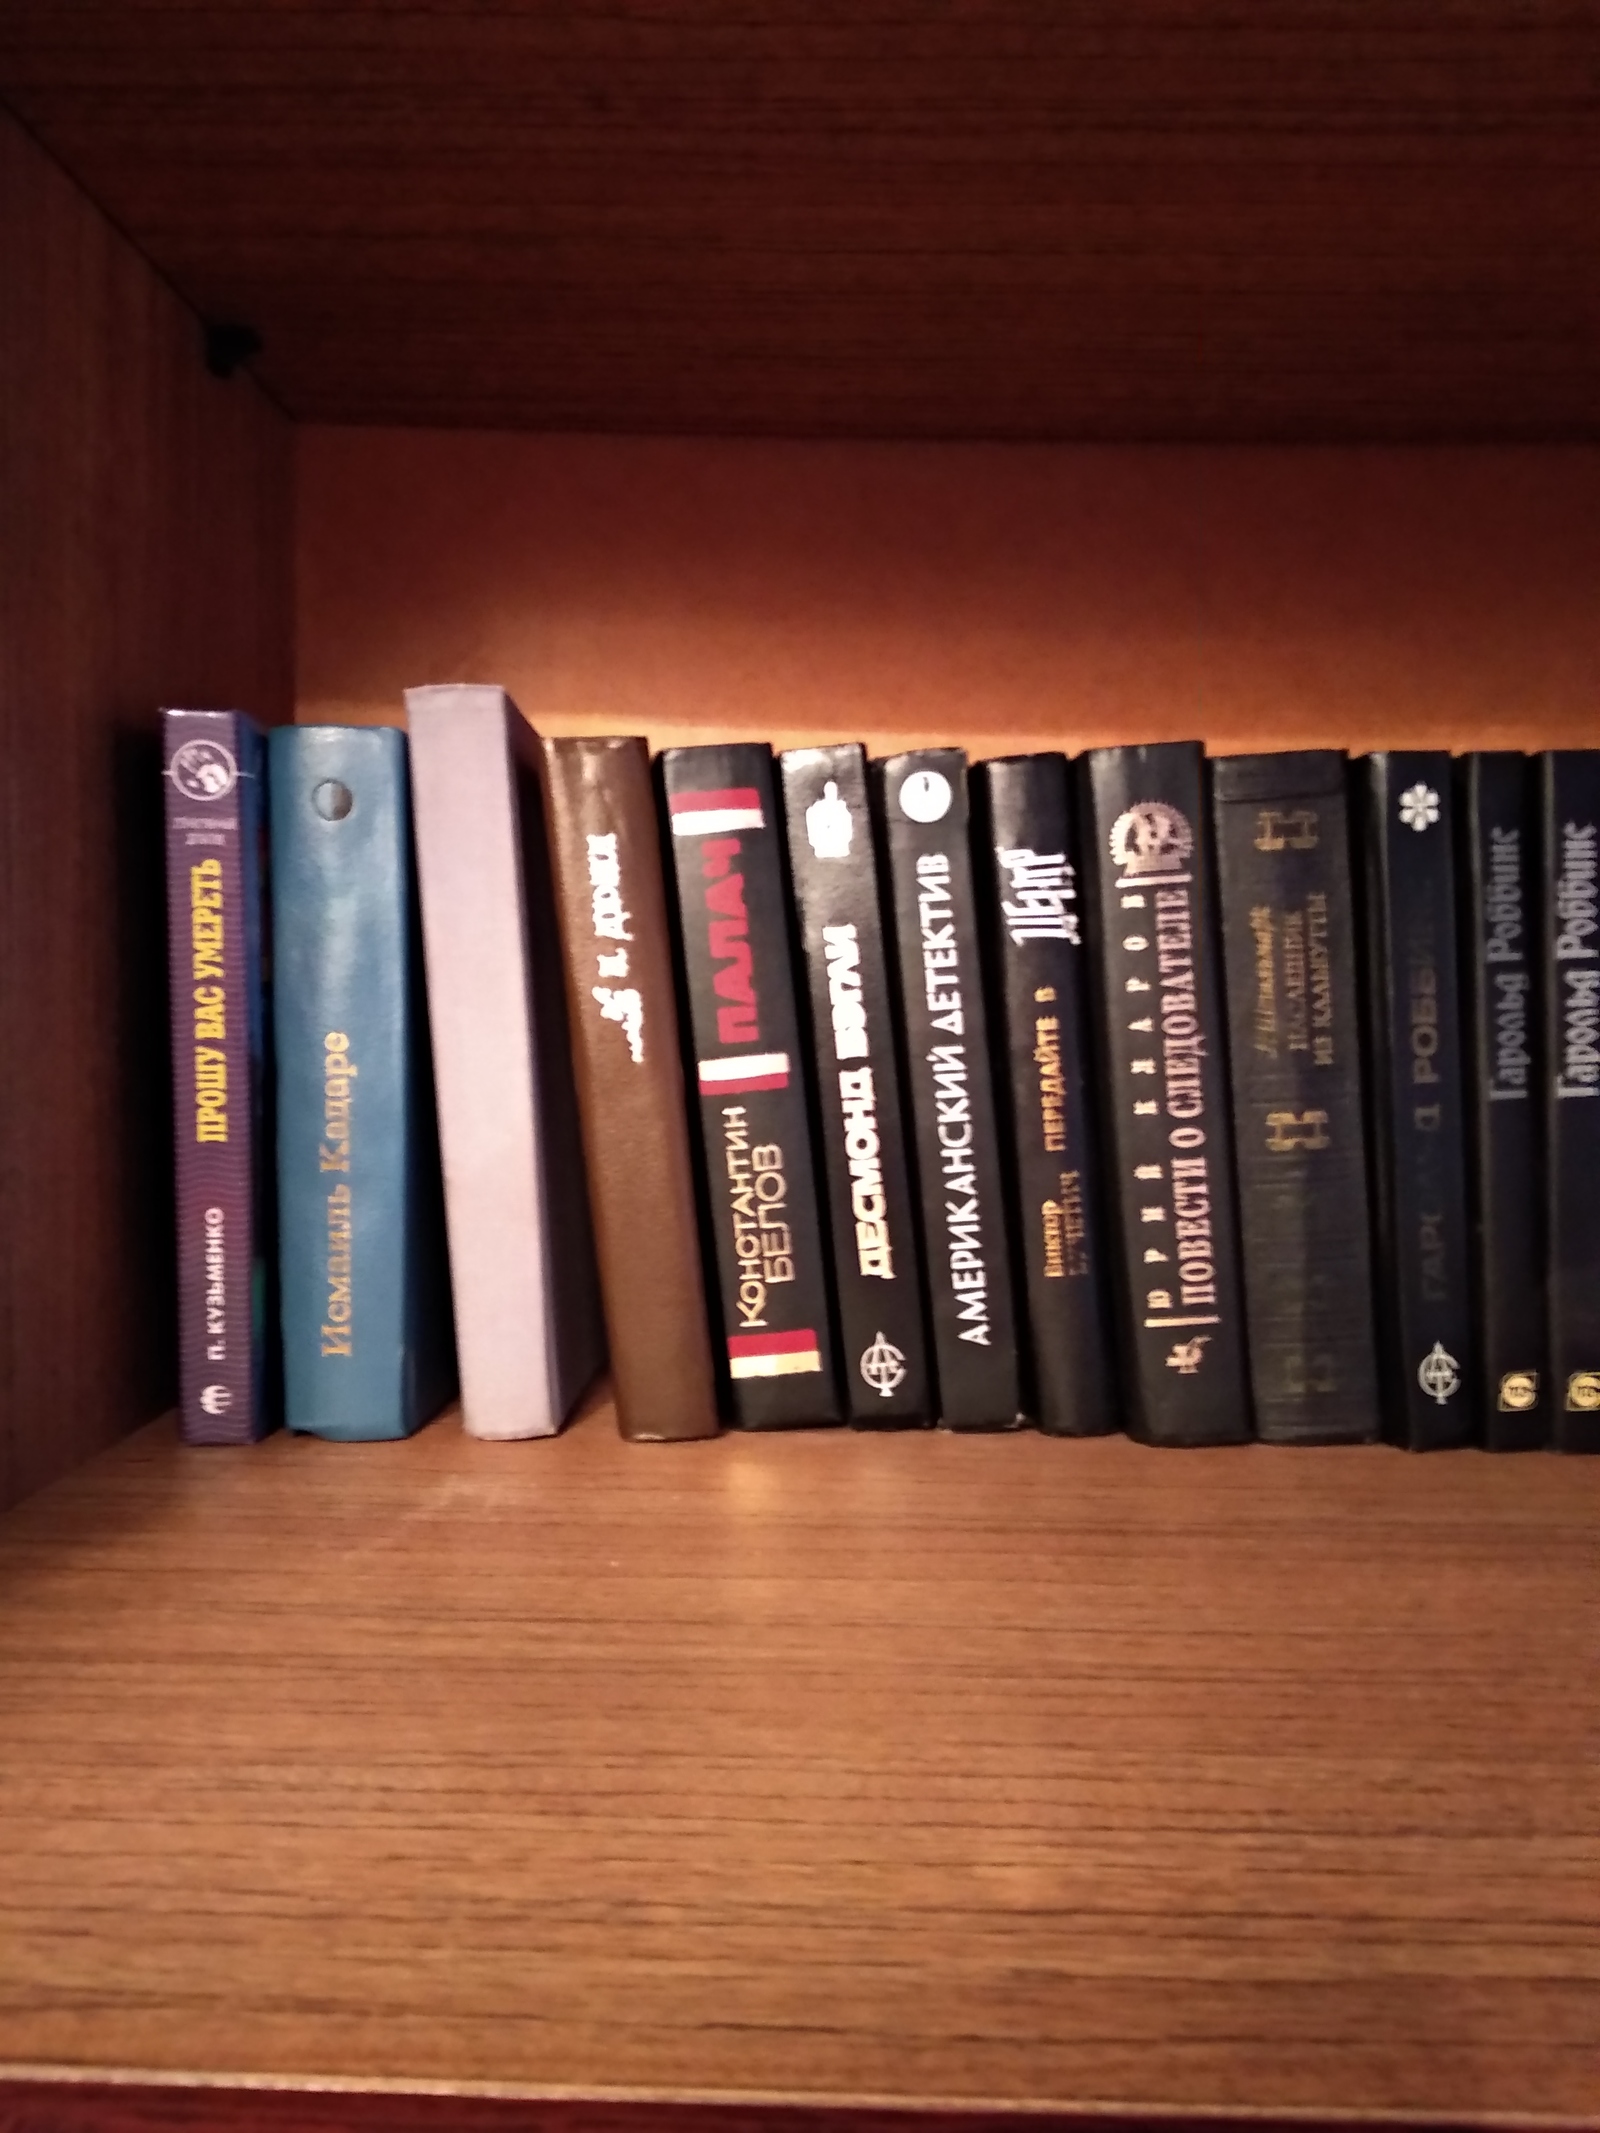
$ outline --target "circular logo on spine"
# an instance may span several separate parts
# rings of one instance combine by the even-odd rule
[[[1193,850],[1193,837],[1186,819],[1180,811],[1163,801],[1138,803],[1115,819],[1109,838],[1111,857],[1125,875],[1136,876],[1179,871],[1185,866]]]
[[[200,1405],[208,1415],[219,1416],[227,1412],[232,1404],[232,1392],[227,1386],[217,1383],[204,1386],[200,1394]]]
[[[1498,1392],[1498,1406],[1503,1411],[1526,1411],[1536,1407],[1538,1395],[1538,1373],[1534,1371],[1513,1371],[1502,1375]]]
[[[1572,1374],[1568,1381],[1566,1403],[1568,1410],[1584,1412],[1600,1409],[1600,1371],[1581,1371]]]
[[[168,767],[168,773],[177,787],[186,797],[197,802],[216,801],[226,796],[236,784],[237,771],[233,754],[221,743],[205,738],[196,738],[185,742],[176,750]]]
[[[917,823],[932,824],[942,819],[949,812],[953,796],[950,781],[938,771],[924,770],[910,773],[902,782],[898,794],[898,803],[903,814]]]
[[[1423,1391],[1442,1406],[1460,1387],[1461,1379],[1457,1361],[1437,1341],[1418,1366],[1417,1379]]]
[[[860,1358],[859,1369],[864,1381],[882,1397],[889,1398],[897,1387],[906,1380],[907,1372],[904,1354],[879,1331]]]

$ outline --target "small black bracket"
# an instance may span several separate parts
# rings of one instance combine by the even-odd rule
[[[203,331],[206,367],[213,376],[225,380],[231,378],[237,368],[260,354],[263,346],[261,336],[253,327],[237,322],[203,322]]]

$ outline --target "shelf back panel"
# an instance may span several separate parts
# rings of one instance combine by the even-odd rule
[[[987,753],[1199,734],[1216,750],[1308,746],[1568,746],[1600,741],[1600,452],[1588,450],[1271,450],[891,445],[587,439],[308,427],[298,432],[299,718],[396,717],[406,685],[455,680],[503,682],[535,723],[554,730],[643,731],[658,745],[748,733],[785,745],[859,736],[881,751],[944,742]]]

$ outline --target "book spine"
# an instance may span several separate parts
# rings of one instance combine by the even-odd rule
[[[1154,1444],[1189,1445],[1240,1442],[1251,1434],[1213,869],[1199,744],[1167,743],[1093,751],[1082,760],[1094,861],[1085,868],[1100,982],[1098,1000],[1104,1100],[1116,1186],[1111,1203],[1120,1251],[1118,1298],[1123,1329],[1129,1433]]]
[[[1461,899],[1463,998],[1468,1104],[1470,1210],[1474,1312],[1479,1336],[1479,1402],[1484,1445],[1491,1450],[1530,1449],[1546,1442],[1550,1406],[1545,1334],[1541,1041],[1537,810],[1533,766],[1520,752],[1483,752],[1456,762]]]
[[[1472,1440],[1478,1409],[1473,1366],[1461,1028],[1459,1007],[1450,758],[1441,752],[1374,753],[1366,763],[1366,845],[1375,1153],[1382,1178],[1377,1229],[1381,1388],[1389,1433],[1412,1450],[1442,1448]]]
[[[260,1437],[269,1425],[266,1355],[270,1293],[265,1046],[261,907],[266,815],[262,739],[249,720],[233,712],[173,710],[163,713],[163,734],[180,1336],[180,1428],[186,1441],[198,1444],[242,1443]]]
[[[1263,1440],[1294,1443],[1369,1441],[1379,1433],[1380,1405],[1374,1354],[1374,1304],[1345,757],[1335,752],[1302,752],[1222,758],[1211,765],[1249,1356],[1257,1433]]]
[[[901,1019],[921,1197],[931,1321],[941,1419],[954,1429],[1010,1428],[1023,1418],[1007,1216],[982,982],[970,846],[966,758],[959,750],[931,749],[902,754],[875,766],[875,801],[892,896],[896,1002]]]
[[[452,1291],[461,1370],[463,1426],[470,1435],[497,1441],[554,1435],[605,1360],[604,1325],[593,1247],[537,737],[498,686],[463,684],[411,688],[405,696],[433,1065],[437,1083]]]
[[[1041,1428],[1051,1433],[1080,1436],[1106,1433],[1120,1426],[1110,1341],[1109,1265],[1097,1178],[1098,1140],[1094,1106],[1077,840],[1068,763],[1061,754],[1048,753],[983,762],[972,771],[975,870],[991,980],[1003,1134],[1014,1190],[1018,1226],[1013,1248],[1025,1295],[1025,1399]]]
[[[630,1439],[676,1440],[715,1434],[718,1418],[659,837],[647,746],[641,738],[544,739],[544,774],[559,920],[565,950],[572,1043],[619,1428]]]
[[[698,1096],[703,1172],[720,1292],[725,1378],[733,1417],[744,1428],[773,1428],[840,1420],[825,1262],[785,889],[780,819],[770,749],[756,743],[666,750],[660,761],[693,1076]]]
[[[780,760],[790,871],[807,985],[848,1420],[859,1426],[919,1423],[932,1419],[933,1397],[918,1244],[908,1163],[864,751],[858,744],[788,751]]]
[[[1549,1310],[1551,1374],[1551,1444],[1567,1452],[1600,1452],[1600,751],[1554,751],[1541,759],[1540,774],[1545,890],[1542,924],[1545,965]]]
[[[269,743],[275,863],[273,878],[281,1291],[286,1421],[294,1429],[350,1441],[405,1436],[440,1406],[452,1388],[436,1244],[436,1195],[427,1178],[413,922],[405,739],[390,728],[293,727],[275,729]]]

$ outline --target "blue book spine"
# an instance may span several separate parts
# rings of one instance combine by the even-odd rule
[[[403,1438],[436,1412],[454,1390],[442,1213],[414,891],[405,736],[392,728],[327,727],[278,728],[270,737],[270,797],[275,827],[273,883],[281,1306],[286,1420],[291,1429],[349,1441]]]

